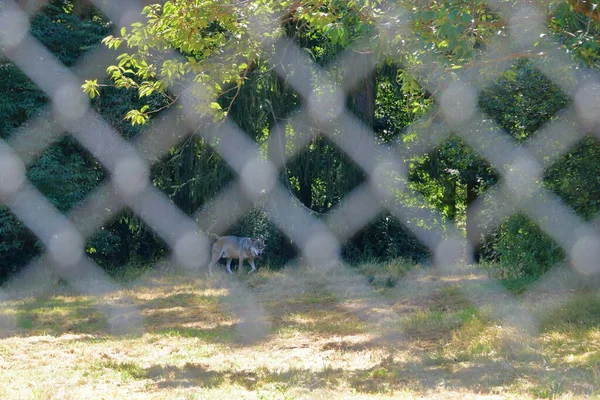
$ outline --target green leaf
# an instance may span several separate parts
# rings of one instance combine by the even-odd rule
[[[85,82],[82,86],[83,91],[89,95],[91,99],[95,97],[100,94],[99,93],[98,85],[97,80],[85,80]]]

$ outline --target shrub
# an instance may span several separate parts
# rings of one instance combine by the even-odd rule
[[[292,241],[280,231],[276,225],[269,219],[266,212],[258,208],[254,208],[249,212],[230,230],[228,234],[243,237],[256,237],[260,238],[265,242],[266,246],[262,264],[267,265],[273,268],[278,268],[283,266],[289,261],[296,256],[297,250]]]
[[[371,260],[388,261],[401,258],[417,262],[423,260],[429,256],[429,250],[417,238],[414,234],[389,213],[383,213],[365,228],[358,232],[343,246],[342,253],[343,258],[351,263],[358,263],[367,260]]]
[[[496,231],[492,236],[487,246],[487,260],[495,262],[488,266],[491,274],[497,278],[508,280],[519,278],[532,278],[537,279],[557,263],[563,261],[565,257],[565,253],[562,248],[529,219],[521,213],[508,218]]]

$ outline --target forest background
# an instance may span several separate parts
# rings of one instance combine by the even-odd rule
[[[400,192],[393,200],[405,207],[438,212],[431,220],[398,220],[392,213],[382,212],[342,244],[341,257],[350,264],[401,259],[416,263],[428,263],[432,251],[412,233],[415,227],[444,231],[444,221],[451,221],[475,246],[475,257],[492,275],[520,288],[537,279],[552,267],[567,261],[567,252],[525,214],[509,215],[497,227],[489,216],[502,200],[488,195],[502,175],[457,135],[444,138],[425,154],[414,153],[429,139],[422,132],[440,121],[436,94],[428,89],[434,77],[421,72],[432,68],[431,55],[435,55],[436,69],[486,83],[476,96],[477,108],[496,123],[494,128],[525,146],[543,126],[559,119],[572,120],[573,98],[535,66],[554,63],[550,51],[521,51],[504,49],[502,58],[478,62],[478,56],[489,49],[490,43],[509,34],[502,8],[537,7],[548,17],[543,22],[554,48],[571,58],[563,77],[570,80],[569,69],[593,76],[599,62],[600,18],[596,3],[575,1],[513,2],[497,1],[495,10],[488,2],[455,0],[405,4],[412,33],[381,29],[391,20],[387,2],[334,1],[278,2],[258,1],[245,4],[257,15],[262,15],[275,26],[276,38],[290,39],[318,65],[329,69],[335,81],[354,67],[333,62],[348,51],[377,68],[357,82],[346,99],[346,107],[376,134],[375,141],[393,150],[402,149],[409,170],[406,188],[427,200],[423,204]],[[258,145],[266,159],[285,159],[285,153],[293,154],[278,172],[278,181],[294,195],[294,205],[321,219],[368,178],[348,153],[342,152],[320,126],[294,125],[291,116],[307,104],[300,94],[274,70],[248,30],[244,11],[236,14],[212,1],[197,2],[177,1],[147,6],[135,25],[118,31],[110,20],[86,0],[47,2],[32,17],[30,32],[66,66],[72,67],[91,50],[107,45],[114,53],[114,62],[104,79],[88,79],[82,89],[90,95],[92,107],[128,140],[144,134],[144,127],[174,109],[183,113],[178,97],[194,91],[182,86],[177,93],[172,84],[189,77],[207,87],[217,100],[197,105],[198,115],[210,109],[210,125],[227,116]],[[151,182],[188,215],[193,215],[235,179],[235,173],[204,137],[184,123],[172,127],[191,134],[151,167]],[[70,136],[63,136],[27,165],[27,179],[63,213],[70,214],[109,176],[99,162]],[[600,145],[593,125],[577,139],[577,143],[548,166],[536,184],[553,192],[581,219],[593,222],[600,206]],[[142,270],[170,251],[153,229],[127,209],[109,221],[86,242],[85,251],[102,269],[117,275]],[[0,61],[0,137],[10,143],[26,128],[29,120],[48,112],[49,98],[12,62]],[[0,204],[0,278],[4,281],[45,251],[43,245],[8,208]],[[274,223],[258,199],[237,223],[218,233],[262,237],[268,242],[265,265],[277,270],[298,255],[298,248]],[[151,58],[167,46],[185,57],[181,62]],[[225,49],[222,66],[210,65],[213,55]],[[472,210],[478,199],[486,199],[486,209]],[[522,23],[535,25],[534,18],[524,13]],[[204,226],[211,227],[220,216],[214,215]],[[298,136],[310,137],[297,149]],[[282,65],[292,75],[295,65]],[[49,121],[47,130],[57,129]]]

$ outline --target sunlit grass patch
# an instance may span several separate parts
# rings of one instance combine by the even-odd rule
[[[590,292],[576,294],[572,299],[552,310],[547,310],[541,317],[541,351],[545,358],[550,364],[558,367],[569,368],[571,374],[579,374],[579,381],[594,381],[590,390],[600,391],[600,292]],[[553,391],[547,385],[539,389],[551,395]]]
[[[507,351],[511,351],[511,337],[516,337],[520,334],[507,327],[503,327],[491,319],[487,309],[473,306],[459,286],[452,285],[442,287],[434,293],[427,308],[422,309],[411,314],[404,320],[401,326],[408,338],[418,341],[424,340],[429,342],[428,353],[424,360],[426,364],[454,367],[461,363],[489,363],[501,358]]]
[[[450,286],[444,286],[437,291],[433,297],[432,309],[442,311],[459,311],[461,310],[472,309],[471,303],[465,295],[460,287],[455,285]]]
[[[565,303],[542,314],[540,320],[540,327],[542,331],[571,330],[574,328],[589,328],[600,327],[600,293],[596,291],[592,292],[578,294]]]
[[[208,364],[188,362],[180,365],[160,364],[154,365],[144,370],[145,376],[153,380],[157,384],[159,388],[187,388],[185,387],[220,388],[226,384],[226,376],[216,371],[211,369]]]
[[[88,297],[72,295],[56,295],[56,296],[37,298],[25,298],[14,301],[7,307],[16,317],[17,328],[26,331],[30,334],[58,334],[69,332],[91,333],[107,329],[107,319],[94,305],[94,300]]]
[[[532,384],[527,388],[527,392],[531,393],[535,398],[543,398],[552,399],[556,398],[579,399],[599,398],[600,394],[600,387],[597,376],[591,369],[575,368],[561,364],[556,365],[551,363],[549,366],[539,369]]]
[[[40,317],[30,319],[31,327],[0,341],[0,367],[6,374],[0,376],[1,398],[53,398],[62,390],[65,398],[109,397],[114,398],[260,398],[271,399],[298,398],[458,398],[497,394],[501,397],[544,397],[575,398],[599,393],[597,370],[599,361],[600,326],[594,322],[597,297],[594,293],[579,294],[556,310],[556,321],[552,321],[553,310],[541,315],[542,333],[530,336],[495,318],[489,304],[478,309],[478,299],[471,296],[465,285],[486,285],[474,276],[458,275],[446,278],[421,270],[417,286],[406,277],[407,292],[402,285],[377,292],[359,273],[332,281],[348,285],[360,281],[374,295],[357,298],[333,291],[320,270],[291,269],[237,277],[221,276],[212,281],[181,275],[149,277],[129,287],[100,297],[82,296],[64,290],[39,298],[21,298],[5,302],[3,312],[17,317],[41,314],[65,323],[65,329],[39,330]],[[98,304],[118,305],[127,297],[143,316],[143,332],[139,335],[113,336],[106,327],[84,318],[99,312]],[[263,308],[271,323],[258,339],[249,343],[240,340],[241,317],[226,306],[238,284]],[[398,319],[368,319],[386,306],[398,312]],[[36,388],[17,393],[17,387],[27,388],[27,382],[38,382]],[[70,330],[78,323],[85,324],[76,331]],[[422,290],[421,282],[434,284]]]
[[[458,362],[475,362],[497,360],[506,354],[506,350],[510,351],[510,347],[512,344],[509,337],[515,333],[508,333],[508,329],[492,324],[479,314],[473,314],[460,326],[453,330],[451,337],[440,346],[432,355],[431,359],[439,364],[452,364]]]
[[[544,333],[540,340],[540,351],[549,368],[555,371],[556,379],[550,379],[546,376],[539,378],[540,383],[535,388],[534,394],[539,397],[546,398],[554,397],[556,393],[568,391],[577,392],[586,392],[592,394],[600,395],[600,330],[596,328],[588,329],[577,328],[570,331],[557,331]],[[561,386],[556,386],[557,381]]]
[[[562,384],[559,380],[554,380],[547,383],[539,384],[534,385],[533,387],[529,388],[529,392],[536,398],[541,399],[547,399],[556,398],[562,391]]]
[[[474,320],[481,317],[479,310],[473,306],[457,307],[457,303],[434,303],[430,308],[415,312],[403,321],[402,326],[403,331],[411,336],[435,339],[441,339],[448,335],[454,330]]]
[[[275,270],[268,267],[270,266],[264,266],[260,268],[255,272],[251,274],[244,274],[240,275],[241,278],[247,281],[249,287],[259,287],[264,285],[269,284],[276,279],[281,279],[286,277],[288,272],[285,268],[283,269]]]
[[[357,371],[349,377],[349,383],[356,391],[370,394],[383,393],[392,394],[399,384],[405,384],[405,375],[404,375],[400,365],[395,365],[383,362],[382,364],[361,371]]]
[[[600,329],[584,330],[579,329],[569,332],[561,332],[557,331],[544,333],[541,338],[542,342],[546,347],[548,357],[551,357],[561,362],[568,363],[576,363],[580,364],[584,361],[589,360],[592,364],[584,363],[592,366],[594,362],[600,362]]]
[[[306,332],[318,335],[355,335],[368,332],[368,325],[360,320],[354,315],[344,312],[337,312],[333,313],[325,310],[310,311],[290,313],[282,317],[278,329],[280,333],[299,332]]]
[[[144,308],[151,309],[182,307],[187,307],[200,304],[213,303],[217,301],[217,297],[199,296],[198,294],[188,291],[158,296],[156,295],[147,297],[142,305]]]
[[[220,343],[233,343],[235,338],[235,333],[232,327],[218,327],[210,329],[202,329],[187,327],[179,327],[167,328],[160,330],[154,331],[155,334],[169,337],[192,338],[203,340],[201,341]]]
[[[329,304],[327,303],[333,304],[336,302],[336,298],[333,294],[329,293],[316,293],[308,293],[298,298],[298,303],[307,304]]]
[[[113,360],[108,360],[102,363],[102,367],[117,371],[124,380],[131,379],[144,379],[148,377],[148,372],[141,367],[137,364],[133,362],[121,361],[121,362]]]
[[[365,276],[368,282],[372,285],[379,288],[387,288],[387,289],[395,287],[397,282],[405,276],[408,271],[418,268],[415,264],[409,261],[401,259],[395,259],[382,263],[373,261],[359,264],[357,268],[360,273]]]

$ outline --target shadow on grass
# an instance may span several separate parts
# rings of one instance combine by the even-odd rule
[[[405,346],[416,355],[408,361],[389,358],[374,366],[364,369],[327,368],[318,370],[292,368],[279,373],[251,365],[246,369],[219,371],[220,366],[189,363],[182,365],[157,364],[146,369],[135,362],[115,363],[104,365],[132,379],[149,379],[159,387],[217,387],[232,384],[255,390],[272,383],[286,389],[299,388],[314,389],[347,385],[359,393],[373,394],[405,389],[418,391],[444,389],[466,390],[483,394],[493,392],[494,388],[515,385],[528,380],[534,384],[533,395],[539,397],[570,392],[586,396],[596,393],[600,387],[592,369],[599,361],[594,343],[598,336],[585,337],[588,348],[579,348],[576,343],[567,342],[555,344],[546,350],[534,349],[535,357],[528,358],[517,346],[503,346],[495,336],[486,337],[483,332],[493,324],[456,287],[443,288],[437,284],[421,304],[421,312],[409,312],[401,327],[403,342],[396,342],[376,334],[352,312],[339,306],[330,295],[311,292],[299,298],[282,298],[267,307],[276,333],[308,333],[306,341],[316,337],[323,342],[320,351],[360,352],[370,349],[384,349],[394,352]],[[99,298],[57,293],[43,298],[23,298],[7,302],[4,308],[16,316],[18,335],[88,333],[102,337],[110,337],[109,322],[96,306],[100,302],[119,303],[120,299],[129,296],[144,318],[144,332],[169,337],[197,338],[202,342],[228,344],[222,348],[242,345],[236,336],[236,320],[220,308],[222,294],[186,282],[152,287],[137,287],[135,292]],[[600,318],[600,294],[583,295],[540,318],[542,332],[557,330],[566,331],[570,340],[581,330],[598,330]],[[570,352],[582,354],[582,363],[562,366],[556,362],[547,368],[548,353],[558,361],[562,355],[556,346],[568,344]],[[339,337],[373,333],[373,341],[357,343],[339,341]],[[416,343],[428,341],[427,347]],[[452,285],[465,284],[453,280]],[[512,348],[515,354],[505,353]]]
[[[203,296],[199,296],[193,293],[176,293],[145,301],[141,306],[145,309],[151,309],[155,310],[164,309],[170,309],[176,307],[186,307],[197,304],[200,299],[210,299],[215,300],[215,297]]]
[[[96,308],[95,303],[92,299],[79,297],[73,298],[61,296],[46,298],[38,298],[21,301],[14,306],[16,318],[16,334],[38,334],[59,335],[65,333],[92,333],[100,331],[107,327],[106,317]]]
[[[331,307],[326,310],[314,310],[310,311],[306,310],[299,312],[273,316],[273,327],[276,333],[282,334],[302,332],[315,335],[322,337],[336,336],[357,335],[369,332],[368,324],[360,320],[355,314],[337,307]]]
[[[187,281],[188,287],[179,287],[175,284],[169,286],[153,287],[138,287],[136,291],[108,293],[102,296],[85,296],[71,291],[67,288],[57,288],[55,292],[38,297],[23,297],[4,301],[0,310],[0,316],[11,322],[1,325],[0,337],[49,335],[58,336],[66,334],[87,334],[102,337],[125,334],[139,335],[145,333],[173,336],[201,338],[206,341],[222,343],[232,341],[232,318],[219,310],[220,294],[207,294],[200,289],[190,287]],[[133,328],[119,332],[115,330],[115,325]]]
[[[531,389],[533,394],[551,390],[551,382],[561,382],[561,377],[558,372],[548,373],[543,367],[531,368],[516,367],[504,361],[488,361],[459,366],[450,370],[442,368],[428,360],[427,354],[423,354],[419,360],[408,362],[394,362],[388,359],[368,369],[348,370],[340,368],[328,368],[318,371],[294,368],[281,372],[272,372],[263,368],[252,371],[215,371],[205,364],[188,363],[182,366],[158,365],[147,368],[137,375],[137,379],[150,379],[160,388],[199,387],[211,389],[229,385],[238,385],[250,391],[265,389],[272,383],[282,390],[301,389],[312,390],[335,387],[340,385],[348,386],[355,392],[369,395],[391,393],[398,390],[409,390],[419,392],[435,390],[445,390],[468,391],[482,395],[494,393],[494,388],[500,388],[516,384],[526,376],[533,375],[544,376],[544,381]],[[578,395],[590,395],[599,389],[589,386],[577,389],[569,388],[569,392]],[[548,382],[546,389],[543,382]],[[560,393],[555,390],[552,395]]]
[[[564,330],[571,330],[574,328],[600,328],[600,292],[595,290],[581,293],[579,295],[560,305],[556,308],[543,314],[540,319],[541,331]]]
[[[214,343],[234,343],[236,339],[234,329],[230,326],[219,326],[212,328],[194,328],[178,326],[171,327],[152,331],[152,333],[172,337],[194,338],[201,339],[204,341]]]
[[[220,387],[225,381],[225,375],[209,370],[205,365],[188,363],[180,367],[168,365],[161,365],[153,366],[145,370],[146,377],[157,382],[157,386],[161,388],[190,387],[198,386],[207,387]]]

